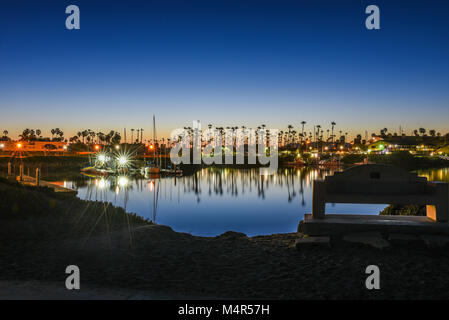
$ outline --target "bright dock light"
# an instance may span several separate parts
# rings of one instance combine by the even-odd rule
[[[128,158],[125,156],[121,156],[118,158],[118,162],[120,166],[126,166],[128,163]]]
[[[98,155],[98,161],[102,163],[104,163],[106,160],[106,156],[102,154]]]

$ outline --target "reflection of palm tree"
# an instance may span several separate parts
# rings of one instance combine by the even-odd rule
[[[301,205],[304,207],[306,203],[305,204],[304,193],[304,185],[303,187],[304,176],[301,171],[303,170],[301,168],[300,170],[300,187],[301,201]]]

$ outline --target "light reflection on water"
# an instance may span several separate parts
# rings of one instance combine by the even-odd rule
[[[449,182],[449,168],[442,168],[440,169],[433,169],[419,170],[417,171],[418,175],[423,176],[424,176],[430,181],[438,181]]]
[[[78,190],[78,197],[87,200],[107,201],[163,225],[167,225],[178,231],[204,236],[214,236],[230,230],[245,233],[250,236],[255,235],[291,232],[295,232],[305,213],[311,213],[312,181],[334,173],[330,170],[295,168],[280,169],[277,174],[267,176],[259,174],[259,169],[228,169],[206,168],[190,176],[155,179],[138,179],[123,176],[104,178],[94,178],[78,181],[66,182],[67,186]],[[378,214],[386,205],[327,204],[327,213],[339,213]]]

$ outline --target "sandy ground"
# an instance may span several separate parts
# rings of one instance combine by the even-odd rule
[[[157,300],[196,299],[202,299],[202,297],[192,297],[169,294],[164,294],[157,292],[127,289],[108,288],[91,286],[84,286],[77,290],[66,290],[64,282],[28,281],[0,281],[0,300]]]
[[[44,247],[32,246],[17,256],[3,251],[9,257],[9,261],[0,260],[0,279],[13,281],[2,281],[1,298],[19,298],[96,299],[167,299],[203,297],[250,299],[420,299],[449,298],[448,286],[449,252],[447,248],[428,248],[424,245],[408,246],[392,246],[381,250],[360,244],[336,242],[330,247],[325,246],[297,249],[294,242],[300,236],[295,233],[256,237],[247,237],[242,234],[231,232],[212,238],[203,238],[175,232],[168,227],[153,225],[134,229],[131,234],[126,230],[82,240],[48,243]],[[76,293],[64,289],[65,267],[70,264],[77,264],[81,271],[81,291]],[[378,265],[381,271],[381,290],[370,291],[365,288],[365,268],[372,263]]]

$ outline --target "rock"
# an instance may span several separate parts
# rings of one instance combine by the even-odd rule
[[[358,243],[372,246],[373,247],[378,249],[382,249],[388,247],[389,247],[389,242],[385,240],[379,232],[369,232],[365,233],[355,233],[346,235],[343,237],[343,241],[354,243]]]
[[[301,220],[298,225],[297,232],[298,233],[303,233],[304,227],[304,220]]]
[[[296,247],[297,249],[314,247],[330,247],[330,237],[323,236],[317,237],[303,237],[296,240]]]
[[[449,236],[437,235],[421,235],[420,237],[425,243],[428,247],[432,247],[435,248],[447,246],[449,243]]]
[[[420,242],[422,240],[415,235],[407,234],[390,234],[388,238],[388,241],[394,245],[403,245],[416,244]]]
[[[219,238],[226,239],[232,239],[247,238],[247,235],[243,233],[231,231],[228,231],[218,236]]]

